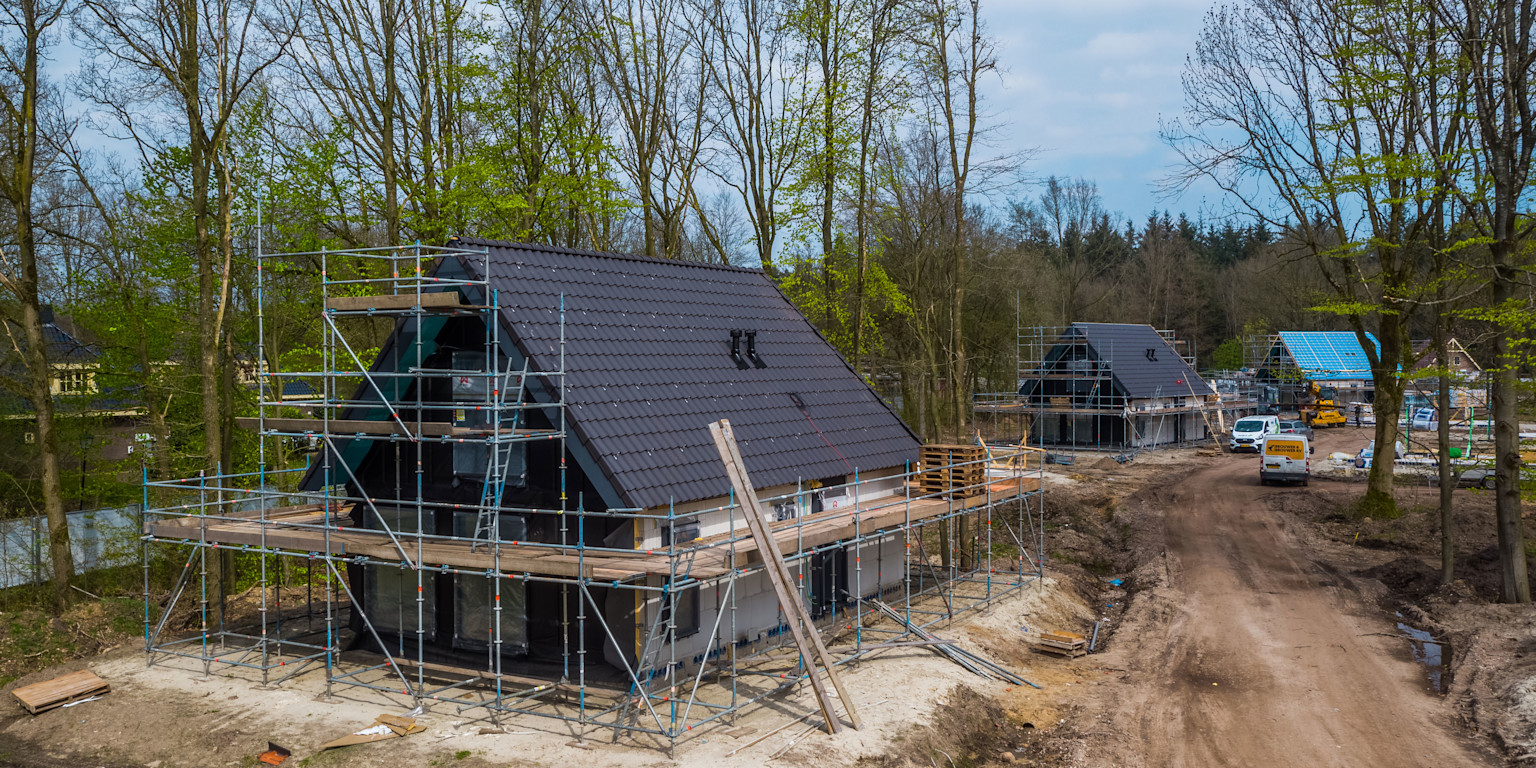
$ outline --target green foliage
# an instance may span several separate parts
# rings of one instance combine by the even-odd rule
[[[501,0],[492,4],[511,24],[498,35],[466,20],[461,35],[482,45],[468,47],[453,67],[458,80],[466,84],[462,107],[466,119],[479,126],[478,132],[464,137],[464,146],[445,173],[443,189],[434,191],[440,202],[442,228],[494,238],[567,245],[584,244],[579,235],[590,221],[615,218],[631,206],[613,176],[615,150],[598,118],[583,100],[591,95],[568,85],[590,76],[593,65],[583,32],[574,27],[571,13],[534,21],[524,16],[525,6],[515,0]],[[414,219],[407,222],[416,231],[433,231],[433,223]]]
[[[838,350],[848,357],[854,357],[854,297],[859,285],[856,260],[841,247],[837,252],[824,259],[807,258],[794,261],[779,280],[780,289],[818,328]],[[885,348],[881,330],[912,316],[912,308],[909,300],[887,273],[878,259],[871,258],[866,268],[864,280],[864,313],[861,349],[857,351],[859,358],[879,353]]]
[[[1209,367],[1214,370],[1233,371],[1239,370],[1246,365],[1243,340],[1235,338],[1224,340],[1214,351],[1210,359]]]

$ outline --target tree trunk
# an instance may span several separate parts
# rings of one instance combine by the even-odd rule
[[[1367,491],[1361,502],[1360,512],[1367,516],[1387,516],[1395,511],[1394,483],[1395,451],[1399,434],[1398,425],[1404,397],[1404,380],[1397,374],[1406,344],[1406,330],[1400,316],[1389,316],[1383,313],[1378,328],[1379,353],[1372,360],[1372,377],[1375,390],[1373,409],[1376,415],[1375,436],[1375,454],[1368,475]],[[1375,347],[1357,324],[1357,337],[1368,356]]]
[[[1437,423],[1437,449],[1440,490],[1439,505],[1441,536],[1441,585],[1450,584],[1454,579],[1454,537],[1453,494],[1459,474],[1452,469],[1450,453],[1450,393],[1449,358],[1447,346],[1446,317],[1442,314],[1437,315],[1435,346],[1440,372],[1436,406],[1439,416]]]
[[[383,0],[380,9],[382,19],[384,84],[381,106],[380,157],[382,162],[383,200],[385,223],[385,242],[391,246],[400,245],[401,227],[398,191],[398,164],[396,146],[396,124],[399,108],[399,90],[397,78],[398,47],[397,0]]]
[[[54,608],[61,613],[69,602],[73,565],[70,537],[62,499],[57,426],[51,388],[51,376],[44,333],[33,209],[40,127],[37,114],[41,82],[40,67],[44,31],[58,18],[59,9],[44,9],[34,0],[22,0],[10,14],[25,47],[18,57],[13,50],[5,62],[8,73],[18,78],[18,110],[10,116],[3,154],[10,155],[4,193],[13,210],[18,274],[2,277],[21,305],[22,331],[27,347],[21,352],[26,366],[26,385],[36,416],[44,508],[49,530],[48,543],[52,570],[51,579]]]
[[[1517,366],[1507,327],[1499,323],[1493,337],[1492,409],[1495,443],[1495,515],[1501,570],[1501,598],[1504,602],[1527,603],[1530,599],[1521,512],[1519,433],[1517,406]],[[1501,239],[1492,243],[1490,256],[1494,274],[1492,285],[1492,307],[1503,308],[1513,295],[1513,270],[1509,265],[1509,241]]]
[[[26,341],[27,381],[37,418],[37,440],[40,452],[44,509],[48,525],[48,542],[52,571],[51,583],[55,610],[61,611],[68,605],[70,584],[74,574],[70,536],[61,495],[61,475],[56,418],[52,399],[50,371],[46,353],[47,343],[43,333],[42,313],[37,291],[38,282],[35,242],[31,219],[30,189],[28,188],[25,202],[16,206],[19,256],[23,331]]]

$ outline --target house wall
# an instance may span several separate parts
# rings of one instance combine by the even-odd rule
[[[855,481],[853,475],[824,479],[827,487],[810,488],[807,483],[799,486],[787,485],[758,490],[759,500],[775,509],[775,520],[780,521],[824,511],[852,507],[856,504],[903,493],[903,467],[860,473],[858,487],[837,488]],[[728,496],[676,505],[670,508],[655,508],[647,511],[654,519],[642,521],[634,548],[651,550],[664,548],[662,530],[670,524],[681,526],[694,522],[699,524],[698,538],[730,534],[732,530],[732,518],[738,513],[722,508],[731,502]],[[733,526],[737,535],[747,535],[744,523],[737,519]]]
[[[813,614],[819,614],[854,594],[871,595],[902,582],[906,540],[897,534],[856,545],[832,545],[789,559],[789,569]],[[733,615],[724,582],[698,588],[698,631],[678,639],[672,652],[680,662],[692,663],[707,650],[716,636],[732,642],[755,642],[769,638],[780,629],[780,608],[766,572],[760,570],[736,579]],[[891,468],[860,474],[856,500],[853,488],[805,489],[796,495],[794,485],[761,490],[758,497],[774,507],[777,521],[840,508],[851,508],[856,504],[903,493],[905,468]],[[664,603],[659,593],[634,591],[611,596],[604,612],[625,650],[621,653],[612,643],[605,643],[605,660],[616,665],[626,658],[633,662],[643,651],[646,634]],[[698,521],[700,538],[732,533],[734,511],[718,509],[729,502],[728,496],[653,510],[652,514],[672,516],[643,521],[637,549],[662,549],[662,527]],[[733,524],[736,535],[748,535],[744,524],[738,517]],[[664,583],[662,576],[651,577],[650,586],[658,588]],[[854,482],[852,474],[836,480],[838,484]],[[726,613],[715,630],[722,603]],[[775,503],[767,500],[786,495]]]
[[[1198,413],[1180,413],[1158,414],[1156,412],[1134,417],[1139,438],[1135,446],[1147,448],[1202,439],[1206,437],[1206,429],[1204,421]]]
[[[700,663],[719,637],[721,648],[727,643],[755,643],[771,639],[782,629],[780,608],[766,571],[759,569],[736,579],[733,612],[725,580],[699,589],[697,631],[685,637],[679,637],[670,652],[664,653],[659,661],[664,664],[674,659],[687,667]],[[830,596],[816,594],[815,575],[820,570],[810,555],[793,559],[786,565],[808,607],[819,618],[831,603],[839,606],[853,594],[869,597],[902,583],[905,566],[905,539],[900,533],[893,533],[877,540],[823,550],[822,558],[834,558],[836,567],[843,569],[847,593]],[[642,651],[647,630],[663,606],[661,595],[646,595],[641,598],[640,621],[636,622],[635,643],[622,654],[610,643],[605,643],[605,661],[618,667],[626,658],[632,663]],[[610,622],[615,605],[610,601]]]

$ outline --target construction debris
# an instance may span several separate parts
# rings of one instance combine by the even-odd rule
[[[1063,631],[1054,631],[1042,634],[1039,640],[1034,647],[1034,651],[1072,658],[1084,655],[1087,651],[1087,638],[1080,634]]]
[[[912,624],[901,614],[891,607],[878,599],[872,599],[868,601],[877,607],[881,612],[930,644],[943,655],[975,674],[989,680],[1000,680],[1016,685],[1027,685],[1039,690],[1040,686],[976,654],[970,652],[950,642],[941,639],[926,630]]]
[[[276,766],[280,765],[288,759],[291,755],[291,751],[286,748],[269,741],[267,750],[258,755],[258,762],[263,764]]]
[[[88,670],[83,670],[46,681],[14,689],[13,694],[27,711],[34,715],[75,702],[95,697],[110,691],[110,685]]]
[[[320,751],[336,748],[380,741],[404,736],[425,731],[426,727],[416,724],[414,718],[384,714],[380,714],[371,726],[320,746]]]

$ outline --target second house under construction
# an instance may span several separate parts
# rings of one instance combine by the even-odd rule
[[[1028,416],[1029,443],[1048,449],[1136,450],[1206,440],[1218,431],[1218,413],[1222,407],[1219,395],[1193,370],[1192,359],[1182,356],[1171,332],[1155,330],[1151,325],[1079,322],[1063,328],[1034,328],[1020,333],[1019,387],[1015,408]]]
[[[146,541],[171,548],[183,575],[171,600],[197,600],[205,626],[195,637],[172,637],[163,620],[145,623],[149,661],[192,660],[208,670],[245,669],[272,683],[323,668],[327,686],[354,685],[496,714],[516,712],[659,736],[665,742],[793,684],[805,670],[788,648],[785,595],[770,586],[761,539],[750,532],[745,515],[760,515],[793,575],[796,598],[850,659],[1020,589],[1041,574],[1040,462],[1025,448],[1006,454],[976,446],[926,447],[760,271],[491,241],[455,240],[448,246],[263,256],[262,307],[281,289],[292,302],[296,275],[314,274],[318,361],[305,370],[263,370],[261,413],[246,422],[261,438],[258,472],[147,483]],[[260,604],[254,618],[212,609],[203,575],[218,548],[255,554],[260,562]],[[328,576],[300,614],[269,596],[286,557]],[[743,472],[729,478],[709,425],[724,419],[735,429]],[[731,481],[749,475],[761,504],[744,509]],[[282,458],[310,443],[318,447],[306,467],[285,469]],[[261,358],[279,359],[275,350],[263,308]],[[316,393],[307,401],[281,397],[296,381]],[[383,323],[383,342],[358,336]]]

